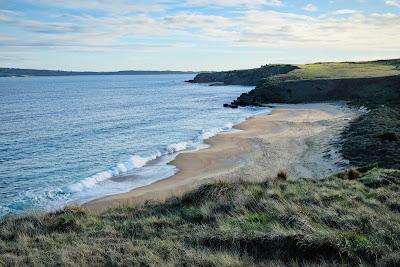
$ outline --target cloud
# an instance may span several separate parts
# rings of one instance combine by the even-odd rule
[[[334,14],[339,15],[354,14],[360,12],[356,10],[346,9],[339,9],[341,10],[336,10],[334,13]]]
[[[361,50],[370,51],[400,51],[400,15],[388,13],[377,13],[365,15],[348,10],[339,10],[325,16],[311,16],[289,13],[252,9],[238,12],[233,16],[223,15],[209,15],[205,13],[183,12],[162,14],[155,16],[148,14],[105,14],[101,16],[74,14],[66,14],[55,16],[50,22],[21,15],[15,16],[6,11],[0,11],[0,20],[3,15],[5,24],[19,30],[11,33],[6,37],[0,38],[0,46],[8,49],[22,47],[27,50],[43,49],[47,48],[62,50],[103,51],[118,50],[175,49],[178,42],[180,47],[204,47],[211,49],[220,46],[233,50],[238,47],[271,49],[269,48],[286,49],[337,49],[357,51]],[[336,16],[336,14],[349,14],[350,16]]]
[[[65,9],[88,10],[95,10],[113,14],[125,14],[133,12],[159,12],[165,10],[167,7],[168,1],[153,1],[137,0],[133,1],[121,0],[115,0],[111,1],[107,0],[59,0],[55,1],[51,0],[26,0],[36,4],[40,4],[60,8]]]
[[[305,10],[310,12],[314,12],[317,11],[318,8],[314,5],[310,3],[311,4],[309,4],[302,8]]]
[[[400,8],[400,0],[386,0],[385,2],[387,5],[396,7]]]
[[[0,9],[0,21],[6,22],[12,20],[13,17],[16,17],[22,15],[22,13],[21,12],[11,11],[13,10]]]
[[[207,5],[230,6],[238,6],[242,5],[249,6],[257,6],[261,5],[276,6],[282,6],[283,2],[280,0],[188,0],[187,3],[191,5],[196,5],[200,6]]]

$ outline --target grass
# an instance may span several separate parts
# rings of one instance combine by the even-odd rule
[[[321,63],[298,65],[299,69],[286,74],[272,76],[266,80],[271,81],[276,81],[299,80],[322,79],[356,78],[373,77],[400,75],[400,70],[397,65],[383,64],[379,62],[370,62],[358,63],[345,62],[341,63]]]
[[[130,266],[289,266],[364,265],[397,266],[400,262],[400,170],[373,169],[365,173],[362,169],[357,177],[348,178],[348,172],[319,181],[302,179],[290,181],[274,178],[258,183],[241,181],[237,183],[219,182],[204,185],[180,198],[171,198],[165,203],[147,203],[141,207],[123,207],[111,209],[99,214],[88,211],[81,207],[68,207],[58,213],[5,219],[0,223],[0,266],[81,266],[85,265]]]
[[[387,105],[370,106],[369,112],[350,122],[349,126],[341,135],[343,141],[342,150],[343,156],[348,159],[353,166],[360,166],[376,164],[380,167],[387,168],[400,169],[400,109],[399,104]]]

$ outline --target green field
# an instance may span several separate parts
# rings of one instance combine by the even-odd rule
[[[204,185],[180,198],[169,199],[165,204],[149,203],[142,207],[115,208],[99,214],[93,214],[80,207],[69,207],[60,213],[3,220],[0,226],[0,266],[71,266],[94,265],[119,266],[214,266],[280,266],[286,264],[293,266],[304,264],[308,266],[317,266],[334,264],[394,266],[400,262],[400,171],[374,169],[364,174],[354,170],[320,181],[305,179],[290,181],[280,178],[267,179],[261,183],[240,182],[234,183],[220,182]]]
[[[300,65],[296,65],[301,68],[286,74],[273,76],[267,79],[270,81],[305,80],[314,79],[329,79],[352,78],[378,77],[385,76],[400,75],[399,60],[394,60],[392,61],[373,62],[345,63],[319,63]]]

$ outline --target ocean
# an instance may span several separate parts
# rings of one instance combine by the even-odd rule
[[[190,73],[177,75],[138,75],[47,77],[34,77],[0,78],[0,216],[35,210],[52,211],[72,203],[83,203],[107,195],[122,193],[166,178],[178,172],[176,167],[168,164],[179,152],[206,148],[203,140],[221,132],[232,131],[232,126],[251,116],[270,111],[265,108],[242,108],[236,109],[222,108],[223,104],[231,101],[245,91],[249,91],[253,87],[233,86],[220,86],[212,87],[205,84],[191,84],[183,82],[194,77]],[[120,179],[128,175],[130,179]]]

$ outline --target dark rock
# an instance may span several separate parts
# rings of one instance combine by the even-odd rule
[[[363,104],[367,101],[370,103],[383,103],[387,104],[400,103],[400,75],[396,76],[365,78],[328,79],[303,80],[276,82],[265,81],[258,84],[256,88],[247,93],[243,94],[234,102],[242,106],[251,105],[258,105],[261,103],[305,103],[331,101],[350,101]],[[391,140],[395,138],[392,135]]]
[[[187,82],[200,83],[222,83],[225,85],[256,85],[261,79],[269,77],[274,75],[281,74],[285,74],[298,68],[297,66],[289,65],[266,65],[259,68],[243,70],[235,70],[233,71],[219,72],[201,73],[196,75],[194,79]]]
[[[218,83],[212,83],[208,85],[210,86],[224,86],[226,85],[222,82],[216,82]]]
[[[231,108],[235,109],[239,107],[237,104],[233,103],[229,104],[224,104],[223,106],[227,108]]]

